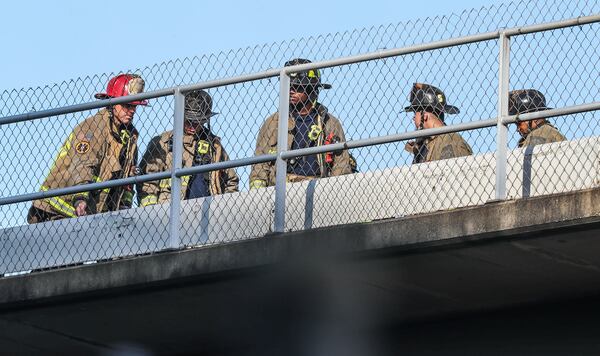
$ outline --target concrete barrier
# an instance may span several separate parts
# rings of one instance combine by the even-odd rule
[[[317,180],[288,184],[286,206],[286,231],[293,231],[328,226],[373,221],[483,204],[494,199],[495,183],[495,153],[480,155]],[[8,273],[108,259],[116,257],[150,253],[169,248],[169,205],[164,204],[90,216],[0,230],[0,273]],[[594,137],[514,150],[508,154],[508,198],[513,199],[587,189],[599,186],[600,138]],[[182,202],[181,227],[181,246],[198,246],[237,241],[264,236],[272,231],[274,199],[273,187]]]

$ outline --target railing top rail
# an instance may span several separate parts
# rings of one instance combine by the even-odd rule
[[[204,89],[275,77],[282,73],[289,73],[313,69],[345,65],[427,51],[499,38],[502,33],[509,36],[520,35],[600,22],[600,14],[585,16],[540,24],[516,27],[478,34],[465,36],[439,41],[393,49],[383,50],[357,55],[293,66],[273,69],[255,73],[208,81],[194,84],[172,87],[124,97],[96,101],[22,114],[13,115],[0,118],[0,126],[13,123],[101,108],[111,105],[123,104],[133,101],[152,99],[172,95],[177,90],[183,93],[200,89]]]
[[[172,95],[173,95],[175,88],[169,88],[132,95],[121,97],[95,101],[45,110],[36,111],[23,114],[19,114],[0,118],[0,126],[14,123],[55,116],[78,112],[95,109],[102,108],[113,105],[129,103],[133,101],[139,101]]]
[[[142,183],[152,181],[171,178],[171,172],[168,171],[154,173],[94,183],[79,185],[20,195],[0,198],[0,206],[19,203],[58,196],[78,193],[117,187],[125,185]],[[274,161],[277,155],[263,155],[208,164],[201,167],[207,167],[206,171],[239,167],[254,164]],[[196,172],[189,173],[190,168],[186,168],[177,170],[177,176],[179,177],[192,174],[196,174]]]
[[[312,69],[323,68],[352,64],[367,61],[438,49],[472,43],[486,41],[499,38],[501,34],[508,36],[522,35],[536,32],[540,32],[593,23],[600,22],[600,14],[593,15],[540,24],[502,29],[495,31],[459,37],[399,48],[378,51],[360,55],[339,58],[337,59],[310,63],[282,68],[281,70],[287,74],[299,71],[303,71]]]

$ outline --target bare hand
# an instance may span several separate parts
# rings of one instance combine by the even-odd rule
[[[87,210],[86,212],[87,204],[85,201],[81,200],[79,201],[78,201],[76,206],[75,208],[75,212],[76,216],[83,216],[87,215]]]
[[[129,176],[134,176],[141,175],[141,171],[140,168],[134,165],[133,164],[130,168],[130,171]]]

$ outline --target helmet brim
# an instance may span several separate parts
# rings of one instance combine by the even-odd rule
[[[553,108],[545,106],[537,108],[533,108],[519,112],[513,113],[511,115],[510,111],[509,114],[510,116],[524,114],[533,112],[549,110],[553,109]]]
[[[212,117],[219,114],[218,112],[212,112],[208,115],[204,115],[186,114],[184,112],[184,119],[190,121],[195,122],[199,122],[206,121]]]
[[[332,87],[332,85],[331,84],[321,83],[317,84],[309,83],[291,83],[291,86],[302,87],[308,87],[312,88],[317,87],[324,89],[331,89]]]
[[[98,93],[94,95],[95,98],[101,100],[111,99],[115,97],[113,97],[108,95],[109,94],[103,93]],[[127,104],[134,105],[148,106],[148,102],[147,100],[143,100],[141,101],[134,101]]]
[[[452,115],[459,114],[460,110],[456,107],[451,105],[445,105],[443,108],[443,112]],[[412,105],[404,108],[405,113],[406,112],[415,112],[423,110],[427,108],[429,108],[421,106]]]

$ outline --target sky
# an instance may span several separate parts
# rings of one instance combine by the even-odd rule
[[[104,1],[100,2],[59,0],[55,1],[12,1],[3,3],[0,15],[0,32],[3,54],[0,58],[0,91],[18,88],[34,87],[60,82],[66,79],[147,66],[169,60],[314,35],[338,32],[438,15],[445,15],[500,2],[488,0],[462,0],[454,1],[430,0],[426,2],[387,0],[349,1],[336,0],[330,1],[307,0],[300,2],[267,0],[245,1],[138,1]]]

